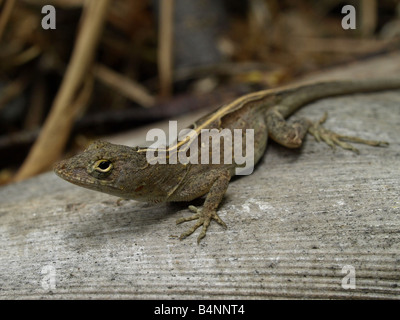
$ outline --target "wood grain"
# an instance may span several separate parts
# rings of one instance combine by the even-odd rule
[[[340,149],[335,152],[309,138],[301,150],[288,150],[275,144],[270,145],[265,156],[253,175],[236,179],[231,183],[219,214],[229,226],[226,231],[214,222],[200,245],[196,245],[196,234],[180,242],[176,237],[188,227],[184,225],[175,226],[175,220],[189,213],[184,204],[155,205],[125,200],[118,206],[115,197],[76,187],[58,178],[51,172],[23,182],[0,188],[0,299],[7,299],[76,299],[80,298],[187,299],[240,299],[371,298],[398,299],[400,295],[400,184],[400,146],[399,139],[400,117],[400,90],[381,93],[362,94],[323,100],[306,107],[298,113],[316,119],[329,110],[327,127],[346,134],[360,135],[365,138],[387,140],[391,145],[387,148],[360,147],[360,156]],[[379,69],[387,75],[399,74],[400,54],[387,57],[332,72],[344,77],[359,74],[379,75]],[[344,289],[342,268],[347,265],[355,267],[356,289]],[[41,287],[46,275],[41,273],[47,265],[55,268],[56,289],[49,290]],[[138,136],[124,137],[127,144]]]

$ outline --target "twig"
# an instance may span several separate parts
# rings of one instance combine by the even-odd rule
[[[2,90],[0,98],[0,110],[2,110],[10,101],[14,99],[18,96],[22,95],[22,93],[26,87],[30,79],[30,77],[26,75],[22,75],[17,79],[6,85]]]
[[[377,1],[375,0],[362,0],[361,3],[361,32],[363,37],[367,37],[371,36],[374,32],[376,28],[377,24]]]
[[[340,38],[313,38],[309,37],[299,38],[301,37],[293,38],[287,37],[288,43],[288,47],[291,51],[296,53],[303,52],[331,52],[338,53],[357,54],[380,50],[388,47],[396,41],[390,40],[366,39]]]
[[[7,59],[7,63],[3,65],[3,70],[8,70],[21,65],[25,64],[34,59],[41,54],[42,50],[43,49],[36,45],[32,45],[32,46],[21,52]]]
[[[159,41],[158,56],[158,62],[160,81],[160,95],[164,97],[170,96],[172,91],[173,59],[172,55],[173,55],[172,49],[173,39],[173,18],[174,0],[160,0],[160,13],[159,34],[158,43]]]
[[[110,69],[103,65],[97,64],[94,69],[95,76],[101,81],[105,84],[117,91],[124,96],[129,99],[145,107],[149,107],[153,106],[155,102],[155,98],[147,91],[145,87],[134,81]]]
[[[32,93],[28,101],[29,107],[26,112],[24,121],[23,126],[24,130],[29,130],[39,128],[43,120],[45,113],[45,106],[46,96],[48,92],[46,86],[44,82],[44,78],[40,73],[35,77],[35,81],[33,82]]]
[[[5,4],[2,12],[0,18],[0,41],[1,39],[3,34],[6,26],[8,22],[11,15],[11,13],[15,5],[16,1],[14,0],[7,0]]]
[[[16,175],[13,181],[19,181],[41,172],[47,169],[58,159],[64,148],[70,133],[73,124],[80,110],[81,103],[74,103],[77,92],[86,77],[88,69],[91,65],[107,12],[109,0],[91,0],[85,5],[83,14],[81,29],[77,39],[71,60],[60,88],[52,107],[39,136],[22,166]]]

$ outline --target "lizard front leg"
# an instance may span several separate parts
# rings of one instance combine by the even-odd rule
[[[213,219],[214,220],[225,228],[226,228],[226,224],[221,220],[216,211],[228,187],[231,176],[228,170],[221,172],[213,183],[207,195],[204,203],[203,208],[200,209],[193,206],[189,206],[189,210],[196,212],[195,214],[189,217],[179,219],[175,222],[178,224],[185,222],[194,220],[198,220],[191,228],[182,234],[181,233],[180,240],[181,240],[192,234],[197,229],[202,226],[202,229],[197,239],[198,244],[201,239],[205,237],[208,227]]]

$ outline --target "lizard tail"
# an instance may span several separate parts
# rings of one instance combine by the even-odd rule
[[[308,103],[324,98],[333,97],[333,96],[357,93],[373,92],[396,89],[400,89],[400,77],[395,78],[376,79],[360,80],[351,80],[329,81],[311,84],[302,85],[283,91],[281,97],[278,109],[285,118],[301,107]]]

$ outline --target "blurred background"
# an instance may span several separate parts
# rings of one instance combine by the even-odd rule
[[[0,0],[0,184],[22,180],[50,169],[55,161],[80,151],[96,138],[205,108],[215,107],[248,92],[282,85],[307,74],[340,65],[400,50],[400,0],[394,0],[295,0],[51,0]],[[342,7],[352,5],[356,11],[356,28],[344,30],[342,26]],[[55,8],[56,29],[44,29],[41,22],[47,14],[41,12],[44,5],[51,5]]]

